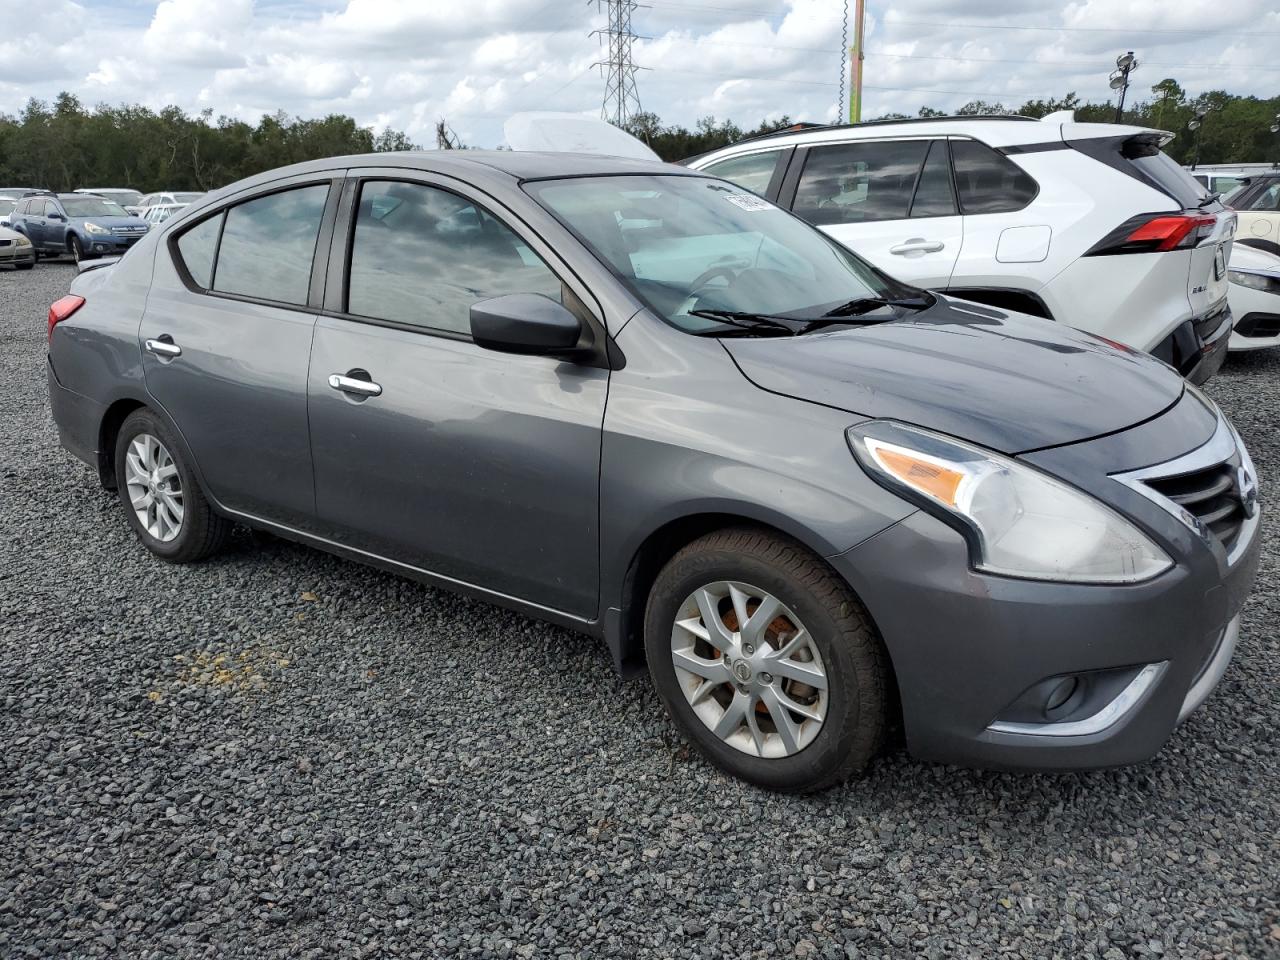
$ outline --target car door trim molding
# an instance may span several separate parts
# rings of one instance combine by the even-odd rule
[[[571,629],[576,629],[594,636],[600,635],[600,620],[581,617],[567,612],[485,587],[350,545],[276,521],[266,519],[254,514],[229,508],[218,502],[217,507],[220,513],[249,526],[269,529],[289,539],[315,546],[328,552],[357,559],[396,572],[400,572],[420,581],[438,585],[526,613]]]

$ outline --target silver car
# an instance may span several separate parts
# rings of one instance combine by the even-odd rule
[[[29,270],[35,265],[35,250],[29,239],[22,234],[5,226],[0,226],[0,266],[12,266],[22,270]]]
[[[790,213],[724,180],[653,162],[551,154],[465,151],[342,157],[273,171],[213,193],[151,232],[113,266],[87,267],[49,314],[49,392],[62,443],[94,468],[146,549],[173,563],[208,557],[240,522],[601,637],[622,675],[648,671],[676,726],[717,765],[754,783],[786,791],[823,788],[867,764],[898,720],[915,755],[969,764],[1060,770],[1147,759],[1211,692],[1229,662],[1258,559],[1257,482],[1247,451],[1219,409],[1162,362],[1053,323],[900,285]]]

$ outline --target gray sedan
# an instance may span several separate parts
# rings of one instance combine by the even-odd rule
[[[595,157],[471,151],[347,157],[283,168],[208,195],[143,239],[116,265],[87,269],[49,312],[49,391],[63,445],[92,465],[147,550],[170,562],[198,561],[219,549],[234,522],[253,526],[601,637],[622,675],[648,671],[676,726],[715,764],[754,783],[782,790],[818,790],[865,765],[895,722],[918,757],[988,766],[1063,769],[1136,762],[1151,756],[1210,692],[1229,663],[1257,559],[1257,482],[1247,451],[1217,407],[1160,361],[1049,322],[939,296],[898,284],[802,221],[732,184],[675,166]]]

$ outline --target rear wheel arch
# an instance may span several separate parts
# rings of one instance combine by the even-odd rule
[[[1260,238],[1248,237],[1243,238],[1237,237],[1235,242],[1248,246],[1279,256],[1280,256],[1280,243]]]
[[[113,490],[117,487],[114,464],[116,443],[120,429],[127,417],[136,410],[146,407],[146,404],[135,398],[123,398],[115,401],[107,409],[100,424],[97,447],[97,463],[100,481],[104,489]]]

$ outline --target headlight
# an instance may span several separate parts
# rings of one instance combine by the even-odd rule
[[[83,225],[86,232],[93,235],[106,235],[112,233],[109,229],[92,222],[87,222]]]
[[[1229,282],[1254,289],[1272,293],[1280,294],[1280,279],[1261,274],[1232,269],[1228,271]]]
[[[14,247],[24,247],[31,246],[30,240],[24,235],[19,235],[14,242]]]
[[[1022,578],[1089,583],[1130,583],[1149,579],[1173,566],[1167,554],[1127,520],[1097,500],[1029,466],[987,450],[934,433],[890,421],[872,421],[849,429],[848,442],[862,465],[877,481],[963,529],[970,541],[974,567],[987,572]]]

